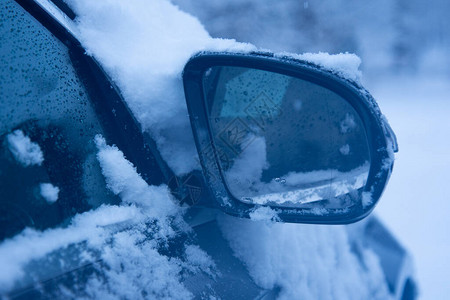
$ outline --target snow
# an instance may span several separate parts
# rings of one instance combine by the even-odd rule
[[[128,207],[102,206],[94,212],[89,212],[75,217],[71,226],[64,228],[58,228],[49,230],[42,232],[31,229],[26,229],[21,233],[10,239],[4,240],[0,245],[0,264],[2,267],[0,274],[0,293],[4,292],[11,288],[15,282],[24,276],[25,272],[24,268],[29,261],[42,257],[57,249],[63,248],[68,245],[81,242],[85,240],[97,241],[102,238],[103,231],[102,226],[125,221],[134,217],[137,213],[135,207]]]
[[[362,204],[364,208],[365,208],[372,204],[373,202],[372,193],[368,192],[364,192],[362,195]]]
[[[295,58],[300,60],[304,60],[315,64],[323,67],[328,70],[329,70],[342,77],[353,81],[357,83],[360,83],[362,77],[362,73],[359,68],[361,64],[361,59],[356,55],[352,53],[347,53],[331,54],[323,52],[315,53],[294,54],[285,52],[275,54],[279,57],[284,57],[286,56]]]
[[[359,262],[357,257],[350,249],[348,233],[345,226],[327,226],[273,223],[266,219],[272,215],[266,212],[256,214],[251,220],[241,219],[225,216],[219,219],[219,223],[225,236],[228,240],[237,257],[243,260],[256,283],[264,288],[271,289],[275,287],[281,287],[280,299],[390,299],[377,258],[371,251],[367,250],[362,254],[363,264]]]
[[[149,186],[140,176],[133,165],[125,159],[122,152],[116,146],[107,146],[102,136],[96,136],[96,143],[99,151],[97,156],[108,187],[114,194],[119,195],[124,203],[133,204],[137,205],[142,208],[142,212],[147,218],[151,218],[157,220],[160,227],[159,235],[168,237],[174,234],[173,228],[170,220],[176,217],[175,221],[181,224],[183,222],[181,218],[182,210],[174,201],[167,186],[166,185],[156,186]]]
[[[101,259],[108,267],[105,271],[105,278],[99,277],[92,278],[88,284],[86,292],[90,299],[104,299],[108,298],[123,299],[134,299],[141,298],[145,295],[150,298],[163,299],[188,299],[192,298],[192,294],[186,289],[180,281],[182,268],[181,263],[166,256],[160,254],[155,246],[154,240],[149,240],[143,233],[136,230],[129,230],[124,232],[119,232],[112,235],[112,242],[107,244],[103,249]]]
[[[41,165],[44,160],[43,154],[38,144],[31,141],[30,138],[24,135],[23,131],[19,130],[15,130],[15,131],[7,135],[7,140],[9,149],[13,155],[16,160],[25,167],[36,165]]]
[[[177,174],[183,174],[200,167],[194,158],[197,156],[185,104],[181,73],[186,62],[193,54],[202,50],[247,52],[256,49],[253,45],[238,43],[233,40],[212,39],[197,19],[164,0],[135,0],[132,4],[119,1],[97,1],[83,0],[79,1],[69,0],[78,16],[77,22],[80,38],[88,52],[99,60],[119,87],[136,117],[143,126],[143,130],[150,132],[155,140],[164,159]]]
[[[43,198],[50,204],[55,202],[58,200],[58,196],[59,192],[60,191],[58,187],[54,186],[50,183],[41,183],[40,186],[40,193]]]
[[[214,272],[215,263],[214,262],[209,256],[205,255],[205,253],[199,246],[195,245],[186,245],[185,248],[185,254],[188,261],[190,262],[191,266],[191,270],[201,270],[206,271],[209,275],[213,276],[217,275]]]
[[[258,207],[251,212],[250,215],[250,219],[254,221],[264,221],[266,222],[275,221],[279,220],[278,216],[275,210],[274,210],[267,206],[260,206],[262,207]]]
[[[103,276],[92,275],[83,291],[88,298],[119,298],[136,299],[145,294],[157,299],[190,299],[192,295],[181,282],[181,274],[183,270],[193,273],[200,272],[212,272],[214,264],[210,257],[196,245],[185,244],[185,261],[169,257],[159,252],[168,240],[176,236],[176,231],[189,232],[189,228],[182,218],[183,209],[176,205],[166,185],[150,186],[136,173],[136,169],[115,146],[107,145],[101,136],[96,136],[95,141],[99,151],[97,157],[99,161],[109,189],[123,200],[120,206],[104,205],[94,210],[75,216],[68,227],[51,229],[42,232],[31,229],[26,229],[11,239],[7,239],[0,244],[0,264],[2,268],[0,275],[0,293],[5,292],[24,276],[27,264],[32,260],[41,258],[56,250],[87,240],[85,259],[89,261],[97,260],[88,253],[99,253],[103,264]],[[68,296],[76,297],[73,290],[60,290]],[[124,230],[118,230],[114,225],[125,224]]]

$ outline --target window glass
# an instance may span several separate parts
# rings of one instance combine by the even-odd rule
[[[10,0],[3,1],[0,10],[0,240],[13,235],[26,227],[43,229],[63,223],[76,213],[84,211],[102,204],[117,201],[107,191],[96,156],[96,150],[93,139],[96,134],[102,134],[102,130],[85,89],[72,65],[67,47],[56,38],[16,3]]]

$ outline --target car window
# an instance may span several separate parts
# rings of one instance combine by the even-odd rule
[[[72,64],[68,48],[18,5],[14,1],[5,0],[0,8],[0,201],[0,240],[12,236],[27,227],[42,229],[65,223],[75,214],[100,205],[117,201],[107,190],[96,156],[94,136],[103,132],[88,95]]]

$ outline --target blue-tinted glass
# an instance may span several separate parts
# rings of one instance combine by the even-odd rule
[[[18,5],[14,1],[5,0],[0,7],[0,240],[16,233],[27,227],[43,229],[63,223],[76,213],[114,200],[108,193],[96,157],[96,149],[92,139],[102,131],[85,89],[72,65],[67,48],[40,24]]]
[[[276,73],[239,67],[213,67],[205,74],[204,87],[209,105],[210,122],[216,147],[221,154],[221,167],[228,186],[233,195],[243,201],[261,204],[269,204],[286,206],[309,205],[317,203],[327,208],[344,208],[353,204],[351,194],[356,195],[366,182],[370,165],[370,160],[365,129],[357,113],[347,101],[332,91],[311,82]],[[346,194],[350,195],[344,203],[336,198]]]

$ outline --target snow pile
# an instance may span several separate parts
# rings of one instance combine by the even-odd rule
[[[119,232],[111,236],[111,242],[104,247],[101,255],[102,261],[108,267],[102,268],[105,276],[92,277],[84,291],[90,299],[105,299],[109,298],[126,299],[138,299],[142,298],[159,299],[188,299],[192,298],[192,294],[185,288],[181,282],[182,262],[168,257],[159,253],[154,240],[147,237],[144,233],[146,231],[134,230],[128,230],[123,232]]]
[[[38,144],[31,141],[30,138],[24,135],[23,131],[19,130],[16,130],[12,133],[7,135],[7,140],[9,149],[13,155],[16,160],[25,167],[36,165],[41,165],[44,160],[43,154]]]
[[[106,145],[105,140],[100,136],[96,136],[96,143],[99,150],[98,158],[109,189],[120,196],[124,205],[128,204],[139,208],[139,214],[133,219],[142,221],[134,224],[130,229],[113,234],[110,241],[102,251],[101,260],[108,266],[101,277],[95,277],[89,282],[87,293],[91,298],[104,298],[112,295],[130,299],[145,295],[151,298],[166,299],[187,299],[192,298],[191,293],[183,286],[180,273],[185,269],[193,272],[208,271],[213,265],[211,259],[198,247],[185,244],[186,261],[160,254],[159,249],[165,247],[170,238],[177,238],[177,231],[189,231],[188,225],[183,222],[181,208],[176,205],[171,197],[167,186],[150,186],[137,174],[134,166],[124,158],[123,153],[115,147]]]
[[[220,219],[220,224],[223,232],[237,256],[245,262],[251,275],[257,284],[268,289],[281,288],[279,299],[341,299],[345,300],[356,299],[390,299],[389,295],[379,263],[375,255],[370,250],[365,250],[360,259],[351,251],[349,237],[346,228],[342,226],[326,226],[273,223],[260,217],[265,215],[272,219],[272,214],[266,212],[255,214],[256,220],[246,220],[225,216]]]
[[[24,268],[31,260],[40,258],[54,251],[75,243],[79,243],[86,240],[99,244],[103,241],[104,235],[104,226],[126,221],[134,218],[138,213],[135,207],[102,206],[96,210],[76,216],[69,227],[53,229],[42,232],[31,229],[26,229],[21,233],[10,239],[4,240],[0,245],[0,264],[2,267],[0,274],[0,293],[5,292],[12,288],[16,281],[20,280],[26,273]]]
[[[322,52],[316,53],[312,53],[296,54],[290,53],[282,52],[275,55],[281,57],[290,57],[310,62],[325,68],[344,78],[351,80],[357,83],[361,82],[362,73],[359,69],[361,63],[361,59],[356,55],[352,53],[347,53],[331,54]]]
[[[140,176],[133,165],[124,157],[122,152],[116,146],[108,146],[103,138],[98,134],[95,139],[96,144],[99,150],[97,157],[100,163],[101,168],[106,180],[107,186],[114,194],[119,195],[124,203],[135,204],[146,210],[146,216],[159,220],[161,224],[167,223],[166,220],[160,220],[165,216],[173,216],[178,214],[180,209],[173,201],[167,186],[163,185],[159,186],[149,186]]]
[[[131,109],[146,131],[150,132],[156,141],[163,157],[174,171],[178,174],[186,173],[197,167],[195,147],[187,113],[181,76],[184,65],[191,56],[201,50],[229,51],[247,52],[255,49],[252,45],[237,43],[233,40],[212,39],[197,19],[181,11],[167,1],[159,0],[136,0],[131,3],[120,1],[95,1],[85,0],[77,1],[69,0],[78,16],[77,21],[81,40],[89,53],[99,60],[118,85]]]
[[[201,272],[211,273],[214,266],[212,261],[202,249],[188,243],[184,245],[185,256],[175,258],[161,254],[160,250],[166,248],[171,238],[179,238],[179,232],[188,233],[190,229],[182,218],[182,209],[175,204],[166,186],[148,186],[142,178],[137,174],[134,166],[124,158],[123,153],[115,147],[106,145],[105,141],[101,136],[97,136],[98,158],[109,189],[123,200],[120,206],[104,205],[95,210],[75,216],[68,227],[47,230],[43,232],[27,229],[13,238],[5,240],[0,245],[0,264],[2,268],[0,275],[0,293],[9,290],[15,283],[26,275],[27,264],[33,260],[42,258],[57,250],[86,241],[86,249],[79,256],[87,262],[102,261],[101,272],[93,274],[85,287],[75,285],[59,290],[66,296],[78,297],[84,295],[89,298],[123,298],[134,299],[146,295],[151,298],[184,299],[193,298],[182,282],[182,274]]]
[[[50,183],[43,183],[41,184],[40,185],[40,193],[43,198],[49,203],[53,203],[57,201],[58,199],[59,191],[60,191],[58,187],[54,186]]]
[[[250,219],[254,221],[262,221],[266,222],[275,221],[279,220],[277,213],[272,209],[270,207],[264,206],[260,206],[262,207],[258,207],[250,213]]]

